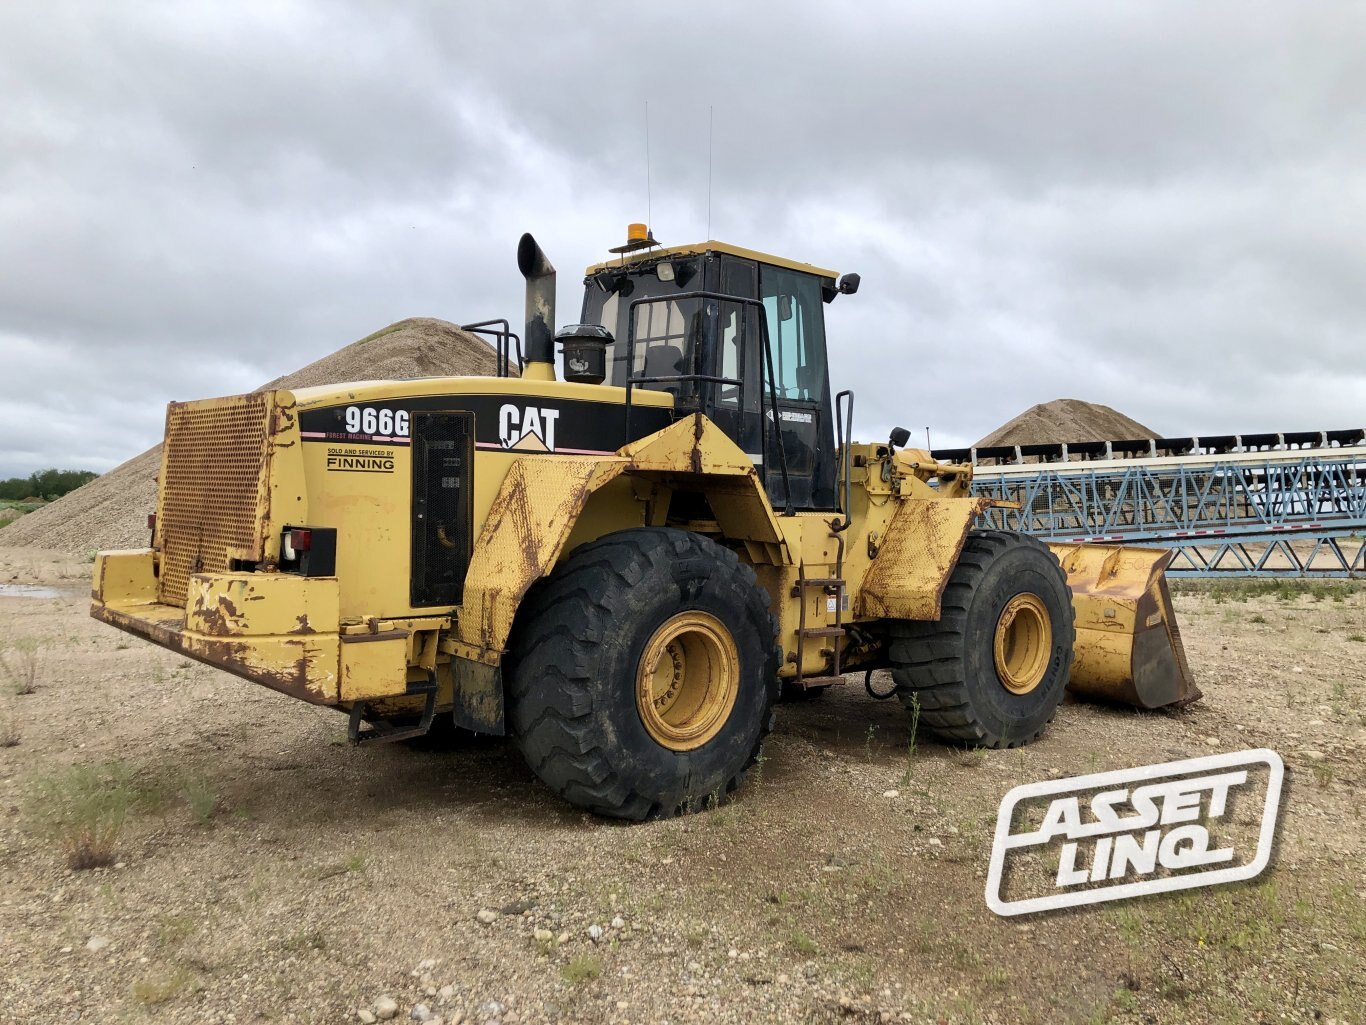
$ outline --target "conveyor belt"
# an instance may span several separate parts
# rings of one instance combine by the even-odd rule
[[[1366,431],[1352,430],[1011,447],[935,450],[939,462],[974,462],[973,492],[1020,504],[1018,509],[993,509],[984,515],[984,525],[1023,531],[1054,542],[1098,542],[1160,545],[1179,549],[1168,573],[1180,576],[1293,576],[1342,577],[1366,574]]]

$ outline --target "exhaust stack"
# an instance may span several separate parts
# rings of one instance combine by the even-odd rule
[[[555,270],[531,234],[526,232],[520,239],[517,252],[518,268],[526,280],[525,325],[525,365],[522,371],[523,379],[554,381],[555,279]]]

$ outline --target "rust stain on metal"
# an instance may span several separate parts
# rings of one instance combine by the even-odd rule
[[[701,413],[694,414],[694,421],[693,444],[691,452],[691,469],[693,473],[701,473],[703,468],[702,451],[704,428],[704,419]]]
[[[215,651],[199,653],[196,657],[285,694],[313,703],[324,703],[309,685],[309,659],[301,641],[287,641],[286,644],[299,647],[299,653],[288,668],[263,665],[247,658],[254,649],[250,642],[220,642],[214,645]],[[193,647],[182,649],[195,655]]]
[[[105,589],[105,578],[108,568],[108,561],[101,559],[98,563],[96,571],[95,578],[92,582],[91,595],[92,601],[100,601]]]
[[[625,458],[564,458],[550,463],[529,456],[513,462],[487,515],[475,546],[466,581],[465,600],[458,623],[459,640],[496,658],[508,636],[517,607],[527,589],[553,565],[589,494],[620,474],[627,464]]]
[[[309,622],[307,614],[303,613],[296,617],[298,626],[290,632],[294,634],[312,634],[317,632],[312,627]]]
[[[209,604],[206,600],[209,592],[201,587],[195,598],[194,614],[203,624],[205,633],[217,636],[226,636],[235,632],[233,620],[241,619],[241,614],[232,600],[225,594],[218,594],[216,603]]]
[[[896,511],[856,598],[856,611],[859,615],[934,621],[940,619],[942,594],[959,556],[972,523],[985,505],[984,500],[934,499],[905,499]]]
[[[285,665],[274,666],[251,660],[251,655],[256,650],[252,642],[245,640],[217,640],[205,641],[185,635],[183,620],[159,621],[144,619],[101,604],[91,608],[93,617],[199,661],[313,704],[330,705],[330,701],[309,685],[310,653],[303,639],[283,641],[286,646],[298,649],[298,655]]]

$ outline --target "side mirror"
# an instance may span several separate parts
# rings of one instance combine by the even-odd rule
[[[792,297],[789,295],[779,295],[778,300],[779,320],[785,322],[791,319],[793,315],[793,310]]]
[[[857,293],[861,280],[860,274],[854,273],[849,273],[840,277],[838,284],[838,290],[840,294],[851,295]]]
[[[890,432],[889,442],[894,449],[904,447],[910,439],[911,435],[909,430],[901,427],[897,427]]]

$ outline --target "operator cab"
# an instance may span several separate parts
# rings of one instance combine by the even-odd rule
[[[858,288],[856,274],[838,280],[834,272],[716,242],[638,252],[655,244],[641,229],[641,237],[616,250],[621,259],[588,268],[581,323],[604,327],[612,339],[607,346],[606,379],[611,385],[667,391],[674,395],[676,413],[703,412],[742,448],[759,469],[775,509],[835,510],[838,506],[835,428],[827,366],[823,304]]]

